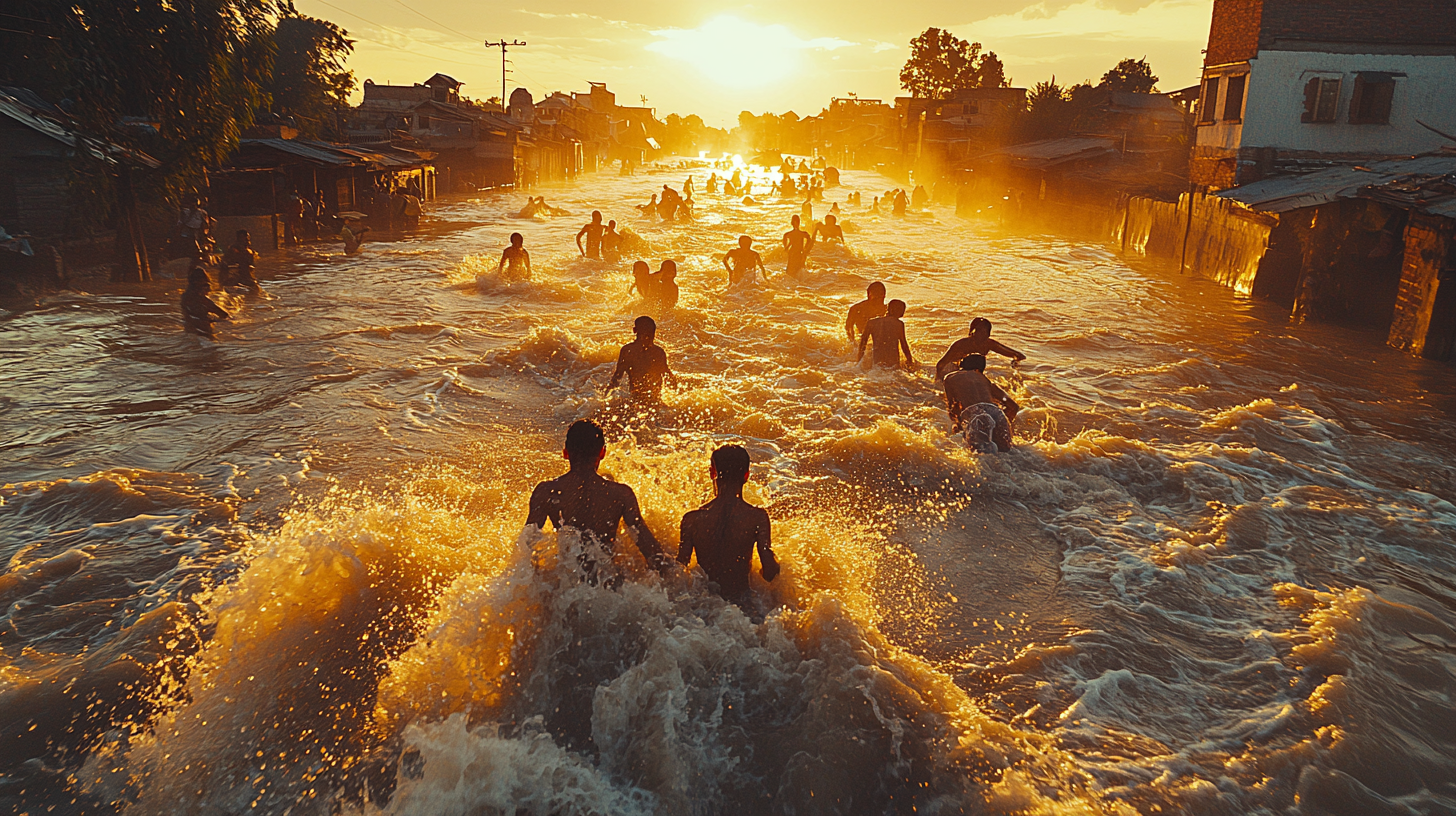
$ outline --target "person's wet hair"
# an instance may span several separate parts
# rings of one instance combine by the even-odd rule
[[[188,286],[200,286],[209,289],[211,285],[210,280],[204,268],[200,266],[194,266],[189,270],[188,281]]]
[[[595,459],[605,447],[605,439],[602,429],[594,423],[588,420],[581,420],[574,423],[567,432],[565,444],[565,451],[569,459],[574,462],[583,461],[588,462]]]
[[[750,465],[750,457],[745,449],[738,445],[725,445],[716,449],[710,459],[717,476],[717,481],[724,487],[734,490],[741,488],[747,481]]]
[[[671,276],[676,276],[677,272],[677,266],[675,261],[670,259],[662,261],[659,272],[664,273],[670,273]]]
[[[972,333],[981,330],[989,333],[992,328],[991,322],[987,319],[983,317],[977,317],[971,321],[969,328]]]
[[[986,365],[986,358],[984,355],[975,354],[968,355],[961,360],[960,364],[960,368],[964,370],[971,370],[984,372]]]
[[[519,233],[512,233],[510,236],[510,241],[512,245],[521,245],[524,239],[523,235]]]
[[[877,295],[882,299],[886,294],[887,290],[885,284],[879,281],[875,281],[868,285],[866,292],[868,296],[873,297]]]
[[[890,316],[898,317],[904,314],[907,307],[905,302],[898,299],[893,299],[887,305],[887,311]]]
[[[654,319],[646,315],[638,317],[634,322],[634,331],[638,333],[655,333],[657,327]]]
[[[633,263],[633,269],[634,275],[650,274],[650,266],[647,262],[639,260]]]
[[[742,235],[739,239],[739,245],[744,248],[749,248],[752,243],[752,238],[747,235]]]

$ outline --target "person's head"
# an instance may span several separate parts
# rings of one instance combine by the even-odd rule
[[[887,290],[885,284],[879,281],[874,281],[867,288],[867,298],[873,302],[883,303],[887,295]]]
[[[796,229],[800,227],[801,223],[801,217],[798,215],[793,215],[791,218],[791,225]]]
[[[750,466],[750,458],[746,450],[738,445],[725,445],[716,449],[711,456],[710,473],[720,494],[737,494],[741,491],[748,478]]]
[[[518,248],[523,246],[524,236],[519,233],[512,233],[510,236],[510,245]]]
[[[574,423],[567,432],[563,454],[574,466],[586,466],[594,468],[605,455],[605,441],[602,429],[590,420],[581,420]]]
[[[206,290],[211,288],[210,280],[204,268],[199,265],[195,265],[190,268],[188,276],[188,287],[190,288]]]
[[[834,226],[837,222],[837,217],[831,214],[826,216],[825,221],[826,225],[830,226]]]
[[[677,267],[675,261],[671,259],[667,259],[662,262],[659,269],[659,273],[664,277],[670,280],[674,279],[677,274]]]
[[[906,310],[906,305],[904,301],[897,299],[893,299],[887,305],[887,314],[892,317],[897,318],[902,317]]]
[[[752,244],[752,237],[743,234],[738,240],[739,247],[746,250],[750,248]]]
[[[647,277],[651,274],[650,266],[647,262],[639,260],[635,262],[632,266],[634,278],[639,279]]]
[[[655,320],[649,316],[644,315],[637,318],[634,322],[634,331],[638,340],[645,343],[649,343],[655,338],[656,326]]]
[[[970,322],[969,329],[969,335],[973,337],[978,337],[982,338],[989,337],[992,329],[992,324],[988,319],[981,317],[977,317]]]
[[[617,224],[616,220],[609,220],[607,227],[608,231],[615,231]]]
[[[984,355],[974,354],[965,356],[961,361],[959,367],[963,370],[984,372],[986,365],[986,359]]]
[[[594,210],[591,214],[591,219],[593,224],[601,224],[603,216],[599,210]]]
[[[236,232],[236,244],[242,247],[246,247],[250,245],[250,233],[246,230],[241,229]]]

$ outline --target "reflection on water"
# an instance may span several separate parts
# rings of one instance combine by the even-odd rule
[[[773,273],[784,263],[774,243],[798,203],[743,204],[701,194],[696,224],[656,225],[631,208],[673,176],[599,177],[543,192],[573,217],[514,219],[520,197],[496,194],[439,204],[434,231],[345,256],[335,247],[306,247],[261,270],[266,296],[231,296],[216,345],[179,332],[175,282],[60,296],[2,317],[0,574],[0,798],[12,811],[68,813],[463,813],[1270,812],[1430,812],[1456,809],[1456,596],[1453,374],[1338,328],[1289,325],[1278,312],[1206,282],[1128,263],[1098,246],[962,223],[940,208],[903,219],[846,210],[848,247],[814,254],[806,280],[729,294],[719,259],[740,233],[754,235]],[[623,547],[621,592],[576,584],[564,571],[573,539],[520,534],[530,484],[560,472],[560,438],[570,421],[591,415],[610,428],[606,470],[638,491],[650,526],[672,550],[681,514],[708,498],[707,452],[724,441],[742,442],[755,459],[750,498],[771,508],[784,576],[759,589],[768,614],[747,616],[686,578],[658,579]],[[917,358],[931,360],[979,314],[1031,359],[1016,369],[993,357],[991,372],[1025,407],[1012,454],[978,458],[952,437],[929,374],[862,373],[842,335],[843,312],[877,278],[911,306],[906,319]],[[629,270],[578,258],[571,237],[595,207],[634,231],[644,256],[678,260],[682,298],[657,335],[687,385],[649,422],[600,390],[642,304],[628,297]],[[531,281],[500,281],[494,267],[509,231],[523,232],[537,272]],[[845,185],[872,197],[892,181],[848,172]]]

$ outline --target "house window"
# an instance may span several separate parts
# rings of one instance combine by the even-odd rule
[[[427,130],[431,128],[430,119],[428,116],[422,114],[418,116],[418,129]]]
[[[1331,123],[1336,120],[1341,84],[1341,79],[1337,77],[1313,77],[1307,83],[1305,89],[1305,102],[1301,122],[1310,123]]]
[[[1203,124],[1210,124],[1217,121],[1216,110],[1220,80],[1220,77],[1209,77],[1204,80],[1203,91],[1199,106],[1199,122]]]
[[[1394,75],[1382,72],[1359,72],[1355,78],[1349,112],[1349,123],[1354,124],[1388,124],[1390,115],[1395,85]]]
[[[1241,121],[1247,75],[1244,74],[1228,77],[1227,88],[1223,112],[1223,121],[1236,123]]]

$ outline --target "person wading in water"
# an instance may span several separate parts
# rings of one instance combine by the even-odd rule
[[[718,447],[711,456],[710,474],[714,482],[716,495],[712,501],[686,514],[682,521],[677,561],[687,567],[696,551],[698,564],[723,598],[742,607],[750,598],[750,572],[754,548],[758,549],[762,577],[771,583],[781,571],[771,547],[771,523],[766,511],[745,501],[742,495],[749,473],[750,459],[745,449],[736,445]]]

